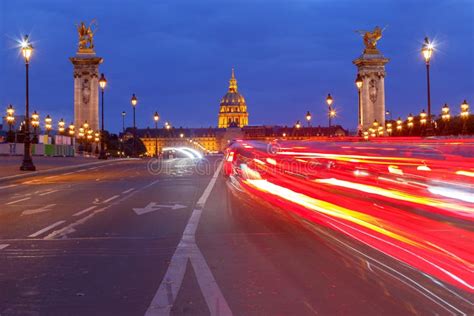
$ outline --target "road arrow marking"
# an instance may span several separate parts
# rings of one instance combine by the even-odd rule
[[[173,210],[182,209],[187,207],[187,206],[179,204],[168,205],[158,204],[155,202],[150,202],[148,205],[143,208],[133,208],[133,210],[137,215],[141,215],[155,211],[165,208],[169,208]]]
[[[30,215],[45,212],[50,211],[52,207],[53,207],[57,204],[50,204],[48,205],[47,205],[37,209],[23,211],[21,215]]]

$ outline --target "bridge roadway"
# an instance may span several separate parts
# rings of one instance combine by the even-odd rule
[[[383,271],[382,266],[373,266],[357,256],[355,248],[340,247],[351,242],[345,237],[309,226],[281,210],[257,200],[242,192],[219,172],[221,157],[215,156],[199,161],[188,159],[174,159],[160,163],[149,160],[123,160],[94,165],[84,165],[11,179],[0,179],[0,315],[259,315],[395,315],[438,312],[446,314],[446,309],[426,298],[424,294]],[[390,263],[390,258],[379,255],[378,260]]]

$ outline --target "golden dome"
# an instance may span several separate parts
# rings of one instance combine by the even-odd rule
[[[245,100],[243,96],[238,92],[238,88],[237,81],[235,77],[234,69],[232,67],[232,73],[231,78],[229,81],[229,87],[228,91],[222,98],[220,104],[221,107],[234,106],[246,106]]]

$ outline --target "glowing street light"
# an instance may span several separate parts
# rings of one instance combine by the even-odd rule
[[[433,133],[431,121],[431,107],[430,84],[430,61],[433,53],[434,47],[433,43],[429,41],[428,37],[425,37],[422,47],[421,51],[426,63],[427,83],[427,96],[428,120],[427,133],[430,137]]]
[[[329,93],[326,99],[326,102],[328,106],[328,126],[331,127],[332,111],[333,113],[332,105],[334,100],[330,94]]]
[[[466,100],[464,100],[460,107],[461,108],[461,112],[460,114],[461,118],[463,121],[462,134],[466,134],[467,132],[467,123],[469,116],[469,105]]]
[[[88,124],[87,119],[83,124],[83,128],[87,130],[88,128],[89,130],[89,122]]]
[[[133,95],[132,93],[131,102],[133,109],[133,151],[132,156],[135,156],[136,152],[136,115],[135,111],[138,100],[134,93]]]
[[[30,139],[29,106],[29,65],[30,61],[33,51],[33,45],[30,43],[28,35],[25,35],[23,40],[21,43],[21,48],[22,54],[24,58],[26,71],[26,92],[25,115],[25,127],[24,154],[22,164],[20,167],[20,170],[25,171],[34,171],[37,169],[33,163],[31,154]]]
[[[101,117],[100,148],[100,155],[99,153],[98,159],[107,159],[107,156],[105,151],[105,147],[104,138],[105,140],[104,133],[104,91],[107,84],[107,81],[104,74],[102,72],[100,79],[99,78],[99,83],[101,90]]]
[[[52,117],[51,119],[50,115],[47,115],[44,120],[45,126],[46,131],[48,136],[49,136],[49,134],[52,128]]]
[[[361,128],[363,126],[362,119],[361,99],[361,91],[363,84],[363,80],[359,73],[358,72],[355,82],[356,86],[358,90],[358,124]],[[360,137],[360,134],[359,135]]]
[[[392,128],[392,124],[393,123],[389,122],[387,123],[386,124],[386,130],[389,136],[393,135],[392,134],[392,130],[393,132]]]
[[[159,112],[155,112],[153,117],[155,124],[155,154],[158,159],[158,122],[160,118],[160,117],[158,113]]]
[[[299,120],[298,120],[295,125],[295,126],[297,129],[301,128],[301,124]]]
[[[427,118],[426,120],[427,115],[424,109],[423,109],[421,113],[420,114],[420,123],[423,127],[427,122]]]
[[[72,122],[71,123],[68,128],[69,130],[69,134],[71,137],[74,136],[75,132],[75,127]]]
[[[403,128],[402,123],[403,125],[403,122],[400,117],[399,117],[396,122],[397,125],[396,128],[399,134],[401,134],[401,132]]]
[[[62,117],[58,122],[58,132],[61,134],[63,134],[65,130],[65,123]]]
[[[312,117],[310,112],[308,110],[306,114],[306,118],[307,122],[309,128],[310,126],[310,122]]]

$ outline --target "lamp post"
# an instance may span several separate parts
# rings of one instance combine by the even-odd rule
[[[101,89],[101,123],[100,142],[100,153],[98,157],[98,159],[107,159],[106,150],[105,152],[104,133],[104,91],[107,84],[107,81],[104,74],[103,72],[99,80],[99,84]]]
[[[469,105],[466,100],[464,100],[460,107],[461,108],[461,112],[460,115],[463,122],[462,133],[463,134],[467,134],[467,123],[469,116]]]
[[[131,102],[133,109],[133,143],[132,156],[134,157],[136,154],[136,124],[135,109],[138,102],[138,100],[135,95],[136,94],[132,94]]]
[[[33,163],[31,155],[30,139],[29,130],[29,68],[29,64],[31,56],[33,52],[33,47],[29,40],[28,35],[25,35],[21,45],[22,53],[25,61],[26,75],[26,92],[25,115],[25,125],[24,154],[22,164],[20,167],[20,170],[25,171],[34,171],[37,169]]]
[[[359,75],[361,74],[357,74],[357,76],[355,82],[356,85],[358,90],[358,118],[359,132],[359,136],[361,136],[362,128],[363,124],[362,119],[361,97],[361,90],[363,85],[363,81],[361,76]]]
[[[71,123],[68,128],[68,132],[71,139],[71,145],[74,145],[74,139],[75,131],[75,127],[72,122]]]
[[[427,98],[428,120],[426,134],[430,137],[433,133],[431,118],[432,118],[431,113],[431,107],[430,84],[430,60],[432,56],[434,45],[429,41],[428,37],[425,37],[422,47],[421,51],[426,63],[427,85]]]
[[[37,135],[37,128],[38,128],[40,123],[39,122],[39,115],[36,111],[36,110],[32,113],[31,120],[31,125],[33,126],[34,132],[34,140],[36,139]],[[26,118],[25,121],[26,123]]]
[[[10,142],[14,141],[14,137],[12,137],[12,127],[14,123],[15,119],[14,114],[14,109],[12,105],[10,104],[7,108],[7,114],[6,119],[9,126],[8,141],[9,142]]]
[[[65,129],[65,123],[62,117],[58,122],[58,132],[62,135],[64,133]]]
[[[396,128],[399,135],[400,136],[402,132],[403,126],[402,127],[403,122],[400,117],[399,117],[396,122],[397,125]]]
[[[442,115],[441,115],[444,127],[443,134],[447,135],[448,133],[448,126],[450,118],[450,111],[449,107],[447,103],[446,102],[442,108]]]
[[[386,122],[386,129],[388,136],[392,136],[392,131],[393,133],[392,126],[392,122],[388,122],[387,124]]]
[[[124,143],[123,145],[125,130],[125,120],[126,112],[124,111],[123,110],[121,114],[122,118],[122,138],[120,140],[121,146],[121,151],[120,156],[123,157],[124,155]]]
[[[311,122],[310,122],[312,117],[310,112],[308,111],[307,110],[306,117],[308,128],[311,126]]]
[[[424,134],[426,123],[427,125],[427,114],[424,109],[420,112],[420,118],[421,132],[422,136]],[[428,133],[428,131],[425,132]]]
[[[157,159],[158,157],[158,128],[159,114],[155,111],[154,115],[155,129],[155,155]]]
[[[409,136],[413,135],[412,134],[412,130],[414,125],[413,119],[414,121],[414,118],[412,114],[411,115],[411,112],[407,118],[407,124],[409,131]]]
[[[52,117],[51,119],[50,115],[47,115],[44,120],[45,125],[45,129],[47,133],[48,139],[49,137],[49,135],[52,128]]]
[[[333,103],[333,99],[331,95],[329,93],[326,99],[326,102],[328,106],[328,125],[329,129],[331,126],[331,122],[332,114],[331,116],[332,111],[333,111],[331,106]]]

